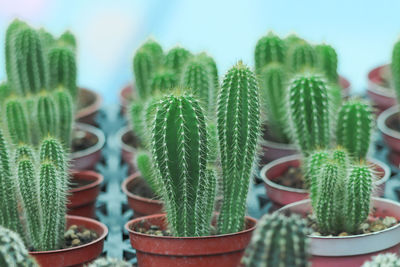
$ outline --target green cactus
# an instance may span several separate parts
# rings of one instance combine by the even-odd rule
[[[239,62],[228,71],[223,81],[218,100],[217,109],[217,127],[223,177],[223,191],[224,198],[218,222],[219,233],[223,234],[241,231],[244,227],[245,209],[249,183],[251,175],[256,158],[258,139],[260,132],[260,113],[258,85],[255,76],[248,67],[241,62]]]
[[[130,121],[131,127],[136,136],[137,136],[142,144],[143,144],[147,143],[148,137],[146,129],[145,114],[145,103],[143,103],[143,101],[138,100],[132,102],[129,109]]]
[[[319,184],[320,176],[320,171],[323,165],[325,164],[329,157],[329,152],[324,150],[317,150],[312,153],[306,160],[305,168],[306,176],[305,174],[306,183],[310,189],[310,198],[312,202],[312,205],[315,206],[316,204],[318,193],[320,182]]]
[[[5,101],[11,94],[11,89],[8,83],[7,82],[3,82],[1,83],[0,84],[0,105],[2,105]]]
[[[351,99],[342,105],[339,111],[336,130],[336,134],[337,144],[346,148],[352,156],[358,159],[365,159],[367,153],[370,145],[373,123],[374,123],[371,106],[366,102],[360,99]]]
[[[72,32],[71,32],[67,30],[60,36],[58,40],[62,45],[66,45],[70,47],[71,49],[76,50],[77,43],[75,37]]]
[[[170,92],[172,89],[178,85],[178,81],[177,77],[172,71],[168,70],[162,70],[155,73],[151,81],[151,93],[158,93],[156,92],[166,93]]]
[[[69,149],[72,139],[72,132],[74,121],[75,121],[74,116],[74,103],[71,97],[70,93],[62,88],[58,88],[57,90],[53,92],[53,97],[55,105],[57,108],[58,112],[55,112],[57,117],[56,119],[57,129],[57,135],[62,144],[64,145],[65,149]]]
[[[17,145],[21,143],[29,144],[31,140],[30,136],[29,125],[27,119],[26,113],[24,109],[23,105],[20,100],[16,99],[11,100],[6,102],[5,108],[5,112],[6,116],[5,118],[9,136],[14,145]]]
[[[400,260],[398,256],[394,253],[387,253],[383,254],[379,254],[375,256],[373,256],[371,261],[368,261],[363,264],[362,267],[400,267]]]
[[[141,178],[143,178],[147,183],[155,194],[158,195],[160,194],[160,185],[154,172],[154,166],[150,156],[147,152],[143,151],[139,151],[137,155],[136,156],[136,161],[137,167],[139,171],[141,174]]]
[[[272,32],[270,32],[265,36],[264,36],[258,40],[257,44],[256,44],[254,57],[255,61],[255,70],[257,74],[261,73],[262,69],[270,63],[274,62],[279,63],[284,63],[286,54],[286,48],[283,40],[278,36]]]
[[[393,48],[392,54],[392,58],[391,69],[393,79],[394,87],[396,94],[397,98],[397,102],[400,103],[400,40],[396,42]]]
[[[38,129],[42,138],[50,136],[57,136],[58,131],[57,124],[58,115],[56,110],[56,106],[55,102],[51,96],[51,95],[45,93],[39,96],[37,103],[37,117]]]
[[[188,61],[188,60],[192,58],[193,56],[189,51],[184,48],[177,46],[169,50],[164,59],[164,65],[176,74],[178,78],[180,77],[184,67]]]
[[[309,256],[308,252],[309,242],[307,235],[311,233],[311,229],[307,228],[307,222],[298,215],[292,215],[288,217],[278,213],[273,214],[266,214],[261,218],[253,235],[250,243],[242,259],[242,263],[244,267],[264,267],[287,266],[306,267],[311,265],[308,261]]]
[[[297,34],[293,33],[290,34],[284,38],[284,42],[287,49],[288,50],[290,50],[295,46],[302,43],[307,42],[304,39],[300,38]]]
[[[316,52],[313,46],[305,42],[300,42],[290,49],[288,51],[288,61],[287,59],[289,69],[294,73],[296,73],[304,71],[304,70],[316,68],[317,66],[318,61]]]
[[[156,106],[156,113],[152,133],[152,147],[153,160],[161,186],[162,196],[167,213],[168,223],[174,236],[199,236],[208,235],[211,221],[205,205],[213,201],[212,190],[203,190],[212,184],[210,175],[207,175],[208,145],[205,118],[201,107],[197,100],[188,95],[170,95],[162,98]]]
[[[286,71],[283,65],[278,63],[271,63],[264,68],[261,72],[259,77],[262,101],[262,108],[267,115],[268,125],[271,129],[271,131],[276,139],[280,142],[288,142],[287,131],[287,118],[284,105],[286,97],[287,78]]]
[[[219,75],[217,65],[214,59],[206,53],[204,51],[197,56],[199,59],[200,60],[204,62],[209,69],[209,71],[211,74],[213,78],[214,83],[213,90],[213,98],[217,96],[219,89]]]
[[[327,44],[320,44],[315,47],[315,49],[318,60],[318,66],[319,68],[328,80],[330,82],[336,84],[338,83],[338,76],[337,69],[338,63],[337,54],[334,48],[331,46]]]
[[[143,49],[139,49],[136,53],[133,60],[133,68],[135,79],[135,83],[137,92],[140,99],[145,99],[149,96],[151,92],[150,88],[151,84],[151,79],[157,69],[151,54],[148,50]]]
[[[45,49],[45,53],[47,53],[49,48],[53,46],[56,40],[55,39],[53,35],[45,30],[44,28],[40,28],[37,32],[38,32],[40,38],[43,46]]]
[[[286,101],[286,107],[288,111],[290,128],[292,138],[300,148],[303,154],[308,155],[312,150],[319,149],[329,148],[330,142],[330,134],[329,105],[327,89],[323,79],[317,75],[311,74],[305,74],[294,78],[288,89]]]
[[[156,67],[157,66],[158,67],[162,65],[163,61],[164,53],[163,55],[163,50],[161,46],[158,42],[151,38],[149,38],[141,47],[141,48],[146,50],[150,53]]]
[[[31,258],[21,239],[18,234],[6,228],[0,226],[0,266],[19,267],[40,267],[33,258]]]
[[[113,258],[100,258],[87,265],[86,267],[130,267],[133,265],[123,260],[121,260]]]

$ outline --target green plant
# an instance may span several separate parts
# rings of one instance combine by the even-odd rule
[[[150,156],[146,151],[139,151],[137,155],[136,156],[136,161],[137,167],[139,171],[141,174],[141,178],[143,178],[147,183],[155,194],[159,191],[160,186],[156,177],[153,169],[154,165]]]
[[[317,63],[318,61],[316,52],[313,46],[309,44],[306,42],[299,42],[294,46],[290,49],[288,51],[288,59],[287,61],[289,69],[294,73],[302,72],[303,71],[308,69],[312,69],[317,67]]]
[[[56,124],[57,136],[61,142],[64,146],[67,151],[70,147],[72,139],[72,133],[74,121],[75,120],[74,115],[74,109],[75,111],[74,103],[71,97],[70,93],[62,88],[59,88],[54,91],[52,95],[53,101],[57,109],[51,112],[56,113]]]
[[[293,33],[290,34],[284,38],[284,42],[288,50],[292,49],[292,48],[298,44],[306,42],[303,38],[299,37],[297,34]]]
[[[257,44],[256,44],[254,57],[255,61],[255,70],[257,74],[261,73],[262,69],[270,63],[275,62],[284,64],[285,60],[286,52],[286,47],[284,41],[278,36],[272,32],[270,32],[265,36],[264,36],[258,40]]]
[[[131,267],[132,265],[126,261],[113,258],[100,258],[96,260],[88,265],[86,266],[89,267]]]
[[[16,145],[22,143],[29,144],[31,141],[31,139],[27,117],[24,107],[20,100],[16,99],[12,99],[7,101],[5,105],[5,118],[6,126],[7,130],[12,142]]]
[[[14,232],[10,230],[0,226],[0,266],[21,267],[39,267],[35,260],[29,256],[28,252],[23,243],[20,237]]]
[[[50,95],[46,93],[42,93],[44,94],[40,95],[37,101],[37,115],[38,129],[40,133],[40,138],[44,138],[48,136],[57,136],[58,131],[57,122],[57,116],[55,103]]]
[[[305,267],[310,266],[308,252],[309,241],[307,236],[311,231],[307,226],[306,221],[297,215],[292,215],[288,217],[278,213],[265,215],[261,218],[253,235],[250,243],[242,259],[243,266],[248,267],[273,267],[277,266],[286,267],[294,266],[299,267]]]
[[[154,62],[155,66],[160,66],[163,64],[164,54],[163,50],[161,46],[157,41],[152,38],[149,38],[141,47],[141,48],[146,50],[149,51],[150,54]]]
[[[216,97],[218,93],[219,89],[219,77],[217,65],[214,59],[206,53],[205,52],[201,52],[197,57],[201,60],[207,65],[212,76],[214,81],[213,92],[213,97]]]
[[[250,179],[256,157],[256,153],[260,128],[260,119],[259,90],[256,78],[250,69],[240,61],[227,72],[223,81],[218,100],[217,109],[217,126],[222,170],[223,188],[223,201],[220,215],[218,221],[218,226],[219,232],[223,234],[235,232],[242,230],[244,225],[246,201]]]
[[[139,48],[135,54],[133,61],[133,68],[135,79],[136,90],[140,99],[146,99],[150,94],[150,85],[151,79],[153,75],[157,68],[151,54],[148,50]]]
[[[400,267],[400,260],[398,256],[394,253],[387,253],[383,254],[380,254],[376,256],[373,256],[371,261],[368,261],[363,264],[362,267]]]
[[[157,93],[167,93],[169,92],[178,85],[178,80],[176,74],[169,70],[165,69],[164,69],[155,73],[151,81],[151,92],[152,94]]]
[[[215,193],[215,176],[210,174],[207,170],[208,150],[208,141],[205,118],[201,107],[197,100],[191,96],[185,94],[181,95],[169,95],[162,98],[156,105],[156,114],[153,124],[151,145],[154,165],[157,171],[157,176],[161,194],[167,213],[168,223],[174,236],[199,236],[208,235],[211,221],[211,215],[206,208],[214,203]]]
[[[72,50],[75,50],[77,45],[76,39],[73,33],[67,30],[59,37],[58,41],[63,45],[69,46]]]
[[[327,44],[320,44],[315,47],[315,50],[317,54],[318,62],[318,66],[328,80],[330,82],[335,84],[338,83],[338,78],[337,67],[338,63],[337,54],[334,48],[331,46]]]
[[[164,59],[164,66],[172,71],[173,71],[177,76],[179,80],[183,70],[183,69],[188,60],[193,57],[193,56],[190,51],[189,51],[184,48],[177,46],[168,51]]]
[[[393,79],[394,87],[396,94],[398,103],[400,103],[400,40],[395,43],[395,44],[392,51],[392,55],[391,70]]]

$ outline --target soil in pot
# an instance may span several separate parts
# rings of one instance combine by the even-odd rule
[[[89,132],[84,131],[75,129],[73,133],[72,141],[71,152],[75,152],[84,150],[89,148],[95,145],[98,141],[98,140],[97,136]]]
[[[127,133],[122,136],[122,139],[123,143],[133,148],[138,148],[140,145],[138,138],[134,135],[132,131],[128,131]]]
[[[77,104],[78,111],[88,107],[88,106],[92,105],[96,102],[96,98],[95,94],[92,93],[92,94],[86,92],[82,90],[79,90],[78,101],[78,106]]]
[[[389,117],[386,121],[386,125],[391,129],[395,131],[400,132],[400,116],[393,116]]]
[[[70,180],[70,188],[73,189],[81,188],[82,187],[93,183],[94,182],[90,180],[78,179],[77,179],[73,177]]]
[[[76,247],[82,245],[87,244],[97,239],[98,238],[98,234],[94,231],[86,228],[82,226],[72,225],[71,225],[65,233],[64,235],[65,239],[65,243],[63,247],[61,248],[67,248]]]
[[[146,181],[141,178],[139,178],[137,183],[133,184],[128,184],[128,191],[135,195],[139,195],[138,196],[150,199],[158,199],[158,198],[151,189],[150,187],[146,182]]]

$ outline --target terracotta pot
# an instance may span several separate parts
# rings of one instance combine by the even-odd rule
[[[137,170],[136,166],[134,162],[134,158],[136,154],[139,144],[137,139],[131,130],[129,126],[126,126],[119,131],[117,135],[118,135],[118,139],[120,143],[121,151],[121,155],[122,161],[128,165],[129,167],[129,171],[128,169],[129,174],[135,173]],[[132,146],[128,141],[130,140],[134,140],[135,146]]]
[[[379,114],[385,110],[396,104],[396,98],[395,94],[394,89],[390,88],[386,88],[382,85],[383,79],[382,72],[389,71],[390,65],[382,65],[371,70],[368,74],[368,86],[367,93],[369,97],[375,105],[374,105],[377,109],[377,113]]]
[[[76,120],[80,122],[89,124],[94,125],[96,125],[95,119],[99,110],[101,106],[102,100],[101,96],[96,92],[88,89],[82,88],[80,88],[78,98],[78,106],[80,107],[76,114]]]
[[[134,218],[142,217],[148,215],[159,214],[163,212],[163,203],[159,200],[142,197],[131,192],[134,187],[141,183],[140,173],[136,172],[128,177],[122,184],[122,191],[126,194],[130,208],[134,211]]]
[[[339,76],[339,83],[343,90],[343,98],[348,98],[350,94],[351,89],[351,85],[349,81],[344,77],[343,76]]]
[[[76,129],[81,130],[85,132],[90,135],[97,137],[97,143],[90,147],[83,150],[76,151],[71,153],[71,168],[77,170],[93,170],[98,161],[101,159],[101,150],[105,143],[105,137],[102,131],[95,127],[87,124],[79,123],[75,124]]]
[[[67,215],[67,227],[74,225],[83,226],[88,229],[95,231],[99,237],[95,240],[87,244],[76,247],[57,250],[50,251],[46,251],[30,252],[30,255],[32,255],[41,267],[64,267],[69,266],[80,267],[84,264],[92,261],[101,255],[103,249],[104,241],[108,233],[107,227],[103,224],[95,220],[79,216],[75,216]]]
[[[260,176],[264,182],[268,198],[278,207],[280,207],[308,198],[308,190],[304,189],[298,189],[280,185],[275,182],[277,178],[281,176],[291,167],[300,167],[302,155],[293,155],[278,159],[264,166],[260,172]],[[390,177],[391,173],[390,168],[384,163],[378,160],[369,157],[368,162],[374,165],[377,174],[380,179],[374,183],[377,189],[375,194],[378,196],[383,196],[385,188],[386,182]]]
[[[378,128],[382,134],[384,141],[388,146],[390,150],[388,157],[389,161],[395,166],[399,169],[400,163],[400,132],[390,127],[396,120],[396,119],[400,119],[400,106],[396,105],[386,110],[379,115],[377,122]]]
[[[392,252],[397,253],[400,247],[400,223],[394,226],[379,232],[357,235],[341,237],[315,236],[310,236],[310,252],[312,256],[311,261],[313,267],[335,267],[339,266],[352,267],[360,267],[365,261],[370,260],[372,256],[382,253]],[[400,204],[386,199],[378,198],[373,198],[374,215],[378,217],[392,216],[400,221]],[[311,212],[311,204],[309,199],[287,205],[278,211],[284,213],[297,213],[304,216]]]
[[[103,182],[103,176],[100,174],[93,171],[72,171],[72,176],[74,181],[79,181],[85,185],[78,187],[69,190],[70,194],[68,198],[68,204],[67,206],[69,215],[73,215],[86,217],[95,218],[95,205],[98,194],[99,196],[101,183]]]
[[[122,113],[125,115],[128,109],[129,105],[130,101],[131,102],[133,94],[133,86],[132,84],[128,84],[120,91],[119,96],[119,97],[121,108]]]
[[[166,228],[166,219],[165,214],[158,214],[135,219],[128,222],[125,226],[129,233],[131,244],[136,251],[139,266],[152,267],[212,267],[216,266],[221,267],[237,267],[239,264],[244,251],[250,241],[252,233],[256,226],[256,220],[246,216],[246,229],[240,232],[231,234],[199,237],[172,237],[156,236],[139,233],[131,229],[136,225],[144,222],[147,226],[156,225],[164,229]]]

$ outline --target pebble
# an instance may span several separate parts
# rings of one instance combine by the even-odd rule
[[[348,233],[347,232],[343,232],[338,235],[339,236],[348,236]]]
[[[397,223],[397,219],[393,217],[388,217],[390,216],[386,217],[385,217],[382,222],[385,226],[390,227],[396,224]]]
[[[78,239],[73,239],[71,243],[72,246],[77,246],[81,244],[81,241]]]

